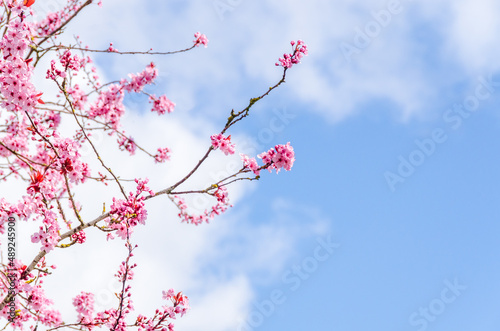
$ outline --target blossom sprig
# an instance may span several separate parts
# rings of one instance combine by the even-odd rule
[[[129,74],[129,80],[123,79],[120,82],[121,86],[128,92],[132,92],[132,91],[137,93],[141,92],[146,85],[150,85],[154,82],[158,75],[158,70],[153,62],[149,63],[142,72],[135,74]]]
[[[240,154],[241,159],[243,162],[243,166],[246,171],[251,171],[257,176],[259,176],[262,169],[267,169],[270,173],[274,169],[278,174],[281,169],[285,169],[286,171],[290,171],[295,161],[295,154],[293,148],[289,142],[284,145],[277,145],[266,152],[259,154],[258,158],[262,159],[264,164],[261,166],[259,166],[257,160],[248,156],[244,154]]]
[[[206,48],[208,44],[208,40],[206,36],[206,35],[199,33],[201,32],[196,32],[194,35],[195,39],[194,42],[194,46],[197,46],[204,45],[205,49]]]
[[[149,100],[153,105],[153,106],[151,110],[153,112],[157,112],[159,116],[160,115],[173,112],[175,107],[175,103],[174,103],[164,95],[157,97],[153,94],[154,95],[151,95]]]
[[[113,204],[111,205],[110,216],[106,219],[107,227],[112,230],[114,230],[119,237],[125,240],[133,231],[134,227],[140,224],[144,225],[147,217],[147,211],[144,203],[146,196],[142,193],[147,193],[152,197],[154,193],[146,184],[148,183],[148,179],[141,180],[139,179],[134,179],[137,184],[136,192],[129,192],[128,199],[126,200],[113,198]],[[108,233],[108,239],[114,239],[113,233]]]
[[[158,147],[157,152],[155,155],[155,162],[158,163],[162,163],[166,161],[170,160],[170,150],[167,146],[166,148],[159,148]]]
[[[183,221],[197,225],[209,220],[215,213],[216,215],[227,210],[227,207],[232,207],[229,204],[227,186],[237,181],[246,180],[252,181],[260,179],[260,171],[266,169],[271,173],[273,169],[278,173],[283,169],[290,171],[295,161],[295,153],[289,141],[286,145],[277,145],[266,152],[259,154],[258,157],[263,160],[264,165],[259,165],[256,159],[240,152],[240,157],[243,163],[243,167],[238,171],[220,180],[203,190],[177,191],[170,192],[174,195],[171,199],[177,206],[180,210],[179,215]],[[187,211],[188,207],[184,199],[181,198],[177,195],[184,194],[196,194],[208,194],[217,198],[218,203],[212,209],[211,213],[206,212],[200,215],[190,215]],[[245,177],[241,175],[251,172],[257,177]]]
[[[86,239],[86,236],[84,231],[79,231],[71,236],[71,239],[76,243],[81,244],[85,243]]]
[[[176,319],[180,315],[179,317],[184,316],[190,308],[188,297],[179,292],[176,295],[174,289],[170,289],[167,291],[163,291],[163,299],[171,302],[171,305],[165,305],[160,309],[156,309],[154,316],[151,319],[143,315],[139,315],[134,325],[138,327],[142,331],[152,331],[156,330],[167,331],[174,331],[174,324],[170,321]]]
[[[117,139],[118,145],[120,150],[125,150],[129,152],[131,154],[129,155],[134,155],[136,150],[136,145],[133,137],[130,137],[122,136]]]
[[[290,171],[295,161],[295,154],[293,148],[290,144],[290,141],[285,145],[277,145],[266,152],[259,154],[258,157],[261,158],[264,163],[264,167],[271,173],[274,169],[278,174],[281,169],[285,169],[286,171]]]
[[[174,190],[180,185],[188,179],[201,165],[208,157],[212,150],[220,149],[226,155],[235,154],[235,144],[231,142],[231,136],[225,136],[225,132],[231,127],[248,116],[253,105],[265,97],[272,91],[285,82],[286,72],[295,64],[299,63],[303,56],[308,54],[308,50],[306,45],[303,41],[299,40],[296,42],[292,40],[291,44],[294,50],[291,54],[285,54],[284,57],[279,59],[284,68],[282,78],[265,92],[259,96],[251,99],[247,107],[237,112],[232,110],[222,131],[211,136],[211,145],[209,149],[187,176],[166,190],[162,190],[157,194],[177,194],[170,198],[177,206],[180,211],[178,215],[183,221],[197,225],[209,220],[209,215],[217,214],[228,209],[219,202],[210,214],[208,211],[200,215],[190,215],[187,211],[187,206],[184,200],[178,196],[178,194],[197,193],[208,194],[212,186],[204,190],[195,190],[179,192]],[[274,169],[278,174],[281,169],[290,171],[295,161],[295,154],[289,142],[285,145],[277,145],[266,152],[259,154],[265,165],[259,166],[256,159],[242,154],[243,168],[239,171],[215,183],[215,187],[224,187],[237,181],[244,180],[255,180],[260,178],[260,171],[267,168],[270,173]],[[253,178],[249,178],[238,176],[247,172],[252,172],[257,176]]]
[[[134,309],[132,298],[131,287],[129,281],[133,280],[134,274],[133,269],[137,267],[137,264],[130,261],[133,256],[133,251],[138,245],[133,246],[130,242],[129,234],[127,236],[125,245],[128,250],[128,256],[121,264],[115,276],[122,284],[122,290],[116,295],[119,301],[117,309],[108,309],[101,313],[97,313],[95,321],[95,324],[104,324],[112,330],[121,331],[127,331],[128,329],[126,321],[126,318]]]
[[[203,223],[207,223],[216,216],[221,214],[228,210],[232,206],[229,201],[226,188],[224,187],[219,187],[216,192],[211,194],[216,198],[216,203],[210,208],[206,209],[200,214],[193,214],[188,212],[188,206],[183,198],[182,199],[179,195],[175,195],[169,198],[175,203],[179,210],[178,215],[182,222],[185,222],[189,224],[199,225]]]
[[[92,323],[93,319],[94,309],[94,293],[82,292],[74,298],[72,303],[76,310],[78,314],[77,319],[83,324],[87,324]]]
[[[109,47],[105,49],[93,49],[88,46],[84,46],[80,43],[77,43],[77,45],[64,45],[60,44],[52,47],[51,49],[65,49],[78,50],[83,52],[96,53],[104,53],[124,55],[169,55],[186,52],[191,50],[201,45],[204,45],[206,49],[208,46],[208,39],[206,35],[199,32],[194,34],[195,38],[192,45],[189,47],[184,49],[172,51],[153,51],[153,47],[146,51],[121,51],[115,48],[111,42]],[[41,52],[48,50],[42,47],[38,47]]]
[[[251,171],[257,176],[261,175],[260,174],[261,167],[258,164],[256,159],[252,157],[252,158],[247,155],[240,153],[241,160],[243,161],[243,168]]]
[[[308,50],[307,45],[301,40],[296,41],[298,42],[292,41],[291,40],[292,49],[293,47],[293,52],[289,54],[285,53],[282,58],[279,58],[278,62],[274,64],[277,66],[281,66],[287,69],[289,69],[295,64],[299,64],[301,59],[304,55],[308,55]]]
[[[210,137],[211,138],[212,146],[215,149],[220,149],[226,155],[235,153],[235,144],[231,142],[231,136],[225,137],[223,134],[219,133],[220,134],[215,134]]]

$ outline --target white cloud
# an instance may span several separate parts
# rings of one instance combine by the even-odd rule
[[[198,330],[202,329],[211,331],[232,330],[236,329],[238,322],[245,319],[245,313],[249,308],[249,303],[253,297],[253,293],[247,277],[238,277],[227,282],[215,284],[211,289],[210,295],[204,296],[199,299],[192,299],[192,310],[186,318],[182,318],[175,323],[179,330]]]
[[[453,21],[448,30],[447,55],[453,57],[454,55],[465,69],[475,76],[479,72],[498,70],[500,67],[500,61],[497,56],[500,50],[498,34],[497,32],[500,28],[500,23],[498,19],[500,12],[500,4],[493,0],[483,0],[479,1],[465,0],[454,2],[450,5]]]

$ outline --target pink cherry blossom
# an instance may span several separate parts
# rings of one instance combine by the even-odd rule
[[[165,114],[165,112],[169,113],[173,112],[175,105],[175,103],[174,103],[168,99],[165,95],[161,95],[158,99],[154,94],[150,96],[150,100],[153,104],[152,112],[153,111],[158,113],[158,115]]]
[[[294,64],[299,64],[301,59],[304,55],[308,55],[308,50],[307,45],[301,40],[296,41],[298,42],[292,41],[291,42],[292,47],[296,46],[295,47],[292,53],[287,54],[285,53],[282,58],[279,58],[279,62],[278,62],[274,65],[278,66],[281,66],[287,69],[291,68]]]
[[[200,33],[201,32],[196,32],[194,35],[195,38],[194,43],[195,46],[204,45],[205,47],[206,48],[208,44],[208,40],[206,36],[205,35]]]
[[[66,50],[60,57],[60,62],[64,69],[65,70],[72,69],[70,70],[78,71],[85,63],[85,61],[79,58],[79,56],[75,54],[72,57],[72,54],[70,50]]]
[[[156,155],[155,153],[155,162],[160,163],[162,163],[170,159],[170,154],[169,156],[170,150],[169,148],[158,148],[157,153]]]
[[[146,186],[148,179],[142,180],[136,179],[137,188],[135,193],[130,192],[127,200],[113,198],[113,203],[110,208],[111,217],[106,219],[109,229],[114,230],[119,237],[125,240],[133,232],[133,228],[139,224],[145,225],[145,221],[147,217],[147,212],[144,203],[145,197],[142,193],[147,193],[154,196],[154,192]]]
[[[78,314],[78,320],[84,323],[90,323],[93,319],[92,315],[94,311],[94,294],[87,292],[82,292],[73,299],[73,304]]]
[[[211,136],[212,146],[215,150],[216,149],[220,148],[222,152],[226,155],[230,154],[234,154],[235,150],[235,144],[231,143],[231,136],[226,137],[222,134],[216,134]]]
[[[125,150],[129,152],[131,154],[129,155],[134,155],[136,150],[136,146],[132,137],[128,137],[122,136],[119,138],[118,139],[118,145],[120,149],[121,150]]]
[[[188,212],[188,207],[184,199],[178,196],[174,196],[172,200],[178,207],[179,211],[178,215],[182,221],[190,224],[199,225],[203,223],[207,223],[217,215],[224,213],[228,208],[232,207],[229,201],[225,188],[221,188],[223,189],[217,192],[218,196],[214,193],[214,195],[218,202],[209,209],[206,209],[203,213],[199,214],[192,214]]]
[[[71,236],[71,239],[77,243],[81,244],[85,243],[86,239],[86,236],[84,231],[79,231]]]
[[[97,99],[94,104],[90,106],[88,114],[90,118],[95,119],[102,119],[114,129],[118,129],[120,119],[125,112],[125,108],[123,104],[123,100],[124,96],[123,87],[117,84],[111,84],[106,90],[100,91]]]
[[[145,69],[141,73],[133,74],[129,74],[130,81],[124,80],[121,81],[121,84],[126,91],[131,92],[135,92],[137,93],[143,90],[144,86],[152,84],[158,75],[158,71],[155,65],[152,61],[151,63],[147,65]]]
[[[255,158],[250,158],[249,156],[240,153],[240,156],[244,164],[244,168],[251,170],[255,175],[259,176],[260,174],[260,168]]]
[[[274,168],[277,174],[282,168],[288,171],[290,171],[292,167],[295,160],[295,156],[293,148],[289,142],[285,145],[276,145],[274,149],[272,148],[267,152],[259,154],[258,157],[261,158],[264,163],[269,171],[270,173]]]

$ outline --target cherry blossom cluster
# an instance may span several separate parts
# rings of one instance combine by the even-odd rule
[[[64,53],[59,55],[59,63],[63,69],[59,69],[56,61],[54,60],[51,61],[51,67],[47,71],[46,78],[49,79],[55,80],[60,77],[64,79],[67,78],[67,73],[72,71],[74,76],[78,75],[78,71],[88,63],[90,62],[90,58],[81,58],[76,54],[72,54],[70,50],[66,50]]]
[[[90,171],[87,164],[81,160],[79,150],[81,147],[80,143],[69,138],[62,138],[55,133],[53,134],[54,140],[53,144],[54,148],[54,158],[53,165],[62,175],[67,174],[71,183],[83,183],[90,174]]]
[[[175,103],[174,103],[168,99],[165,95],[163,95],[157,98],[154,94],[150,96],[150,102],[154,104],[153,105],[152,112],[157,112],[159,116],[160,115],[165,114],[165,112],[169,113],[173,112],[175,105]]]
[[[78,319],[81,323],[86,324],[90,323],[93,319],[94,307],[94,294],[87,292],[82,292],[73,299],[73,306],[75,307],[78,314]]]
[[[106,123],[107,127],[113,130],[110,134],[112,134],[119,129],[121,118],[125,112],[124,100],[125,92],[133,92],[138,93],[142,92],[145,86],[152,84],[158,75],[158,71],[154,63],[150,62],[142,72],[134,74],[129,74],[129,79],[122,79],[119,84],[110,84],[107,89],[100,91],[96,100],[89,108],[88,115],[91,119],[102,120]],[[175,104],[164,95],[157,97],[154,94],[149,96],[149,101],[153,103],[152,111],[160,114],[169,113],[173,111]],[[121,132],[120,136],[117,138],[118,146],[121,150],[125,150],[134,156],[137,146],[133,137],[126,137],[125,132]],[[67,90],[75,102],[75,108],[82,108],[82,105],[87,101],[87,96],[81,92],[77,85],[74,90]],[[160,162],[165,161],[168,157],[164,149],[160,149],[158,154],[154,155],[155,161]],[[84,63],[91,63],[88,60]]]
[[[226,155],[230,154],[234,154],[235,150],[235,144],[231,142],[231,136],[226,137],[222,134],[218,133],[220,134],[215,134],[211,136],[212,146],[215,150],[216,149],[220,148],[222,152]]]
[[[155,162],[160,163],[162,163],[169,160],[170,158],[170,149],[168,148],[158,148],[157,152],[155,155]]]
[[[140,224],[145,225],[145,221],[147,217],[147,212],[144,205],[144,201],[145,197],[142,193],[148,193],[154,196],[154,192],[146,186],[148,179],[140,180],[136,178],[137,187],[136,192],[130,192],[127,200],[113,198],[113,204],[111,205],[110,216],[107,220],[107,224],[110,229],[115,230],[117,235],[124,240],[132,233],[134,227]],[[112,233],[108,233],[108,239],[113,239],[114,237]]]
[[[32,157],[35,161],[49,165],[44,168],[38,168],[32,167],[32,171],[30,175],[31,181],[27,189],[27,193],[34,196],[41,193],[45,198],[53,198],[58,195],[61,191],[61,184],[67,181],[77,184],[85,182],[86,178],[91,174],[87,164],[82,162],[78,150],[81,146],[78,142],[68,138],[61,138],[56,133],[49,135],[47,132],[46,139],[49,137],[53,138],[48,148],[47,144],[41,144],[37,146],[38,153]],[[62,188],[64,190],[68,188]]]
[[[4,60],[8,59],[12,60],[14,58],[21,59],[28,47],[33,32],[28,24],[20,17],[10,21],[8,29],[6,34],[5,34],[0,42],[0,48],[2,51],[2,55]],[[20,7],[13,7],[11,15],[18,16],[22,12]]]
[[[207,209],[201,214],[191,214],[187,212],[188,207],[184,199],[176,195],[172,199],[179,209],[178,217],[183,221],[190,224],[199,225],[205,222],[207,223],[217,215],[224,213],[228,208],[232,207],[227,196],[227,192],[223,189],[218,192],[219,196],[216,196],[217,200],[217,203],[209,209]]]
[[[307,45],[301,40],[296,41],[298,42],[292,41],[291,42],[292,47],[296,46],[295,47],[292,53],[287,54],[285,53],[282,58],[279,58],[279,62],[278,62],[274,65],[278,66],[281,66],[287,69],[289,69],[295,64],[299,64],[301,59],[304,55],[308,55],[308,50]]]
[[[292,167],[295,160],[295,156],[293,148],[290,144],[290,141],[285,145],[277,145],[266,152],[259,154],[258,157],[263,160],[264,165],[259,166],[257,160],[246,155],[240,153],[241,160],[243,161],[243,168],[248,171],[252,171],[256,176],[259,176],[262,169],[268,169],[269,173],[274,169],[278,174],[281,169],[284,169],[290,171]]]
[[[48,309],[49,306],[53,305],[53,301],[45,297],[45,293],[40,284],[33,286],[30,284],[25,284],[22,290],[28,299],[28,303],[25,311],[21,310],[20,315],[18,318],[26,321],[30,319],[29,315],[33,312],[37,312],[38,316],[34,317],[35,321],[39,321],[43,324],[47,326],[55,326],[59,325],[62,321],[61,316],[59,311],[52,309]]]
[[[207,37],[199,32],[198,32],[194,34],[195,40],[194,39],[194,44],[195,46],[204,45],[206,48],[208,44],[208,40]]]
[[[283,167],[286,171],[290,171],[293,165],[295,160],[295,156],[293,148],[290,144],[290,141],[285,145],[276,145],[275,148],[272,148],[267,152],[262,153],[257,156],[262,159],[262,160],[270,173],[274,169],[278,173]]]
[[[156,309],[155,314],[152,318],[148,318],[142,315],[138,315],[135,326],[138,326],[140,331],[152,331],[156,330],[169,331],[174,331],[174,324],[168,320],[177,319],[177,315],[184,316],[186,312],[190,309],[188,297],[183,295],[182,292],[175,293],[173,289],[167,291],[163,291],[163,299],[172,302],[172,306],[168,305],[163,306],[162,309]]]
[[[35,219],[41,219],[44,226],[40,226],[39,231],[33,234],[31,240],[34,244],[39,242],[42,244],[41,249],[47,252],[51,252],[58,243],[60,238],[59,230],[60,232],[60,226],[57,220],[58,216],[52,207],[47,208],[40,197],[40,194],[36,198],[37,205],[37,209],[38,214],[35,214]]]
[[[136,150],[136,145],[134,142],[134,141],[133,137],[130,137],[122,136],[118,138],[118,145],[120,149],[121,150],[125,150],[129,152],[131,154],[129,155],[134,155]]]
[[[215,192],[214,191],[214,195],[219,203],[226,205],[229,203],[229,200],[227,188],[224,186],[219,186]]]
[[[23,264],[18,260],[14,260],[14,266],[9,266],[9,273],[15,277],[14,283],[17,292],[23,295],[27,299],[24,305],[14,301],[15,303],[16,318],[10,327],[17,328],[22,330],[25,323],[32,320],[48,327],[57,327],[62,321],[60,313],[56,310],[49,308],[54,303],[47,298],[42,287],[43,282],[43,278],[48,275],[44,272],[39,272],[36,276],[33,272],[25,273],[27,266]],[[5,285],[10,283],[10,279],[7,278],[4,273],[0,273],[0,288],[5,291]],[[36,267],[40,270],[48,271],[48,268],[55,269],[55,266],[46,266],[45,259],[41,259]],[[7,306],[0,311],[0,316],[7,319],[9,314],[9,307]],[[32,282],[35,278],[39,279],[38,283]]]
[[[86,240],[86,236],[84,231],[79,231],[71,236],[71,239],[75,242],[79,244],[81,244],[85,243]]]
[[[251,170],[257,177],[258,175],[259,177],[261,168],[259,166],[255,158],[251,158],[248,156],[244,154],[240,153],[241,160],[243,161],[244,168],[247,169]]]
[[[158,71],[155,66],[155,65],[152,61],[141,73],[133,74],[129,74],[130,81],[123,79],[120,83],[127,92],[132,92],[132,91],[137,93],[141,92],[143,88],[147,85],[152,84],[158,75]]]
[[[145,85],[152,84],[157,76],[157,70],[154,64],[150,63],[141,73],[133,74],[129,74],[130,80],[122,79],[119,84],[111,84],[107,90],[100,91],[96,101],[90,108],[88,114],[91,119],[103,118],[115,131],[119,127],[120,119],[125,112],[125,107],[123,104],[124,94],[125,96],[124,90],[128,92],[141,92]]]
[[[126,261],[122,261],[120,265],[119,269],[115,275],[118,278],[120,282],[124,282],[128,280],[133,280],[134,274],[134,273],[133,269],[138,266],[137,265],[136,263],[129,266],[127,262]],[[134,255],[132,254],[129,256],[131,257]]]
[[[86,92],[77,84],[72,85],[74,86],[67,86],[66,91],[71,98],[72,104],[74,109],[79,110],[83,110],[85,105],[86,104],[88,100],[88,96]],[[54,116],[59,116],[59,120],[60,120],[60,116],[58,113],[54,113]]]
[[[3,108],[13,112],[25,111],[32,112],[40,99],[41,93],[37,92],[31,81],[32,71],[30,64],[30,60],[24,60],[23,56],[28,48],[32,36],[30,26],[20,18],[15,18],[10,22],[6,33],[0,41],[0,49],[2,56],[0,60],[0,92],[3,97],[0,104]],[[19,7],[14,7],[11,13],[19,15],[21,12]]]
[[[113,43],[110,43],[110,45],[107,50],[109,52],[118,52],[118,51],[117,49],[113,47]]]
[[[47,229],[43,228],[45,227],[40,227],[40,230],[31,236],[31,241],[34,243],[42,242],[42,249],[48,252],[50,251],[58,244],[59,240],[59,236],[55,226],[51,226]]]
[[[72,54],[70,50],[66,50],[60,57],[60,62],[65,69],[69,69],[77,71],[79,71],[82,66],[85,65],[85,59],[80,58],[77,54]]]
[[[66,72],[57,68],[56,61],[54,60],[52,60],[50,69],[47,70],[46,78],[49,79],[55,80],[60,77],[61,78],[66,78]]]
[[[108,87],[108,89],[100,92],[98,97],[94,104],[89,107],[88,116],[93,119],[97,118],[101,118],[107,123],[115,130],[119,128],[120,119],[125,112],[125,107],[123,104],[124,95],[123,88],[117,84],[113,84]]]

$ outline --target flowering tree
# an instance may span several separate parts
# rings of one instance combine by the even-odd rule
[[[182,190],[182,186],[218,148],[224,155],[235,154],[236,147],[227,133],[236,124],[248,116],[253,105],[285,82],[286,72],[307,53],[307,46],[301,41],[291,42],[292,52],[283,56],[275,65],[283,68],[278,82],[260,95],[251,99],[248,105],[240,111],[231,111],[220,132],[207,137],[207,151],[185,176],[169,186],[153,191],[148,185],[148,180],[137,173],[133,191],[127,191],[125,180],[119,175],[120,169],[111,169],[93,141],[92,134],[100,130],[116,142],[117,148],[133,155],[137,152],[146,153],[156,164],[169,161],[171,150],[166,146],[158,146],[157,151],[148,151],[122,129],[120,122],[126,110],[123,101],[126,93],[140,93],[148,96],[151,110],[159,115],[171,113],[176,105],[165,95],[158,96],[146,92],[146,86],[153,84],[159,73],[152,62],[143,71],[118,81],[101,83],[89,54],[97,52],[107,53],[165,55],[188,51],[208,43],[207,37],[197,31],[193,44],[186,49],[168,52],[136,51],[119,51],[111,45],[103,51],[84,46],[78,37],[73,44],[62,44],[58,38],[69,23],[95,0],[68,0],[64,8],[35,23],[32,8],[35,0],[2,0],[0,55],[0,180],[25,188],[25,194],[16,202],[0,196],[0,233],[6,234],[6,241],[1,243],[3,259],[0,268],[0,314],[7,329],[67,329],[90,330],[103,327],[112,330],[173,330],[172,319],[184,315],[189,308],[187,297],[171,289],[163,292],[164,305],[149,316],[132,315],[133,306],[130,282],[134,275],[132,232],[140,224],[145,225],[147,216],[146,201],[155,198],[169,198],[177,207],[181,221],[197,225],[206,222],[230,208],[227,186],[238,181],[259,179],[262,169],[278,173],[281,169],[290,170],[294,162],[294,152],[290,144],[278,145],[259,155],[260,162],[254,157],[241,154],[242,167],[234,173],[197,190]],[[94,311],[93,293],[82,292],[73,299],[77,321],[63,321],[61,315],[44,292],[43,280],[55,266],[49,265],[50,253],[56,249],[69,249],[76,244],[85,244],[87,231],[103,231],[107,240],[124,240],[128,256],[119,265],[115,275],[121,284],[115,307],[102,311]],[[78,187],[93,181],[101,183],[104,187],[119,193],[112,200],[108,211],[96,212],[95,219],[84,219],[76,193]],[[40,244],[40,252],[30,261],[20,261],[16,254],[16,222],[33,220],[39,224],[39,230],[31,235],[31,242]],[[183,197],[194,194],[207,195],[213,199],[213,206],[200,214],[191,213]],[[84,145],[89,146],[101,166],[92,170],[80,153]],[[32,79],[35,70],[46,73],[46,85],[35,86]],[[54,99],[43,97],[44,89],[49,83],[56,87],[59,93]],[[69,134],[62,134],[62,125],[75,129]],[[43,58],[50,58],[50,63],[46,68],[39,61]],[[79,84],[83,79],[88,84]]]

